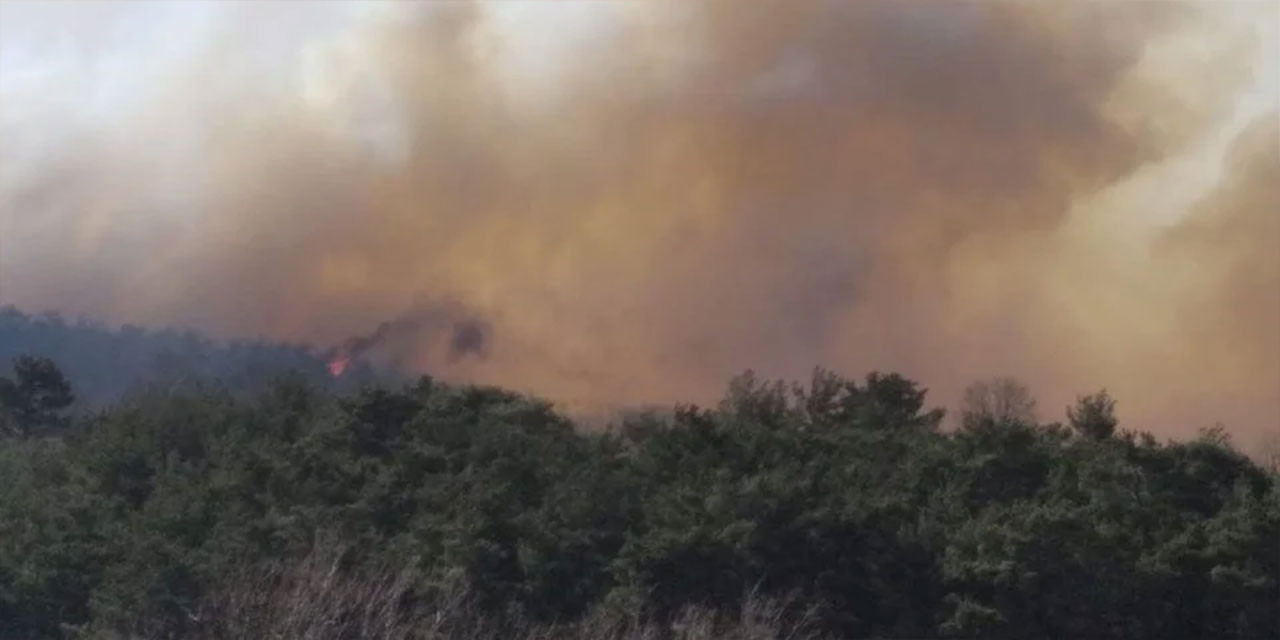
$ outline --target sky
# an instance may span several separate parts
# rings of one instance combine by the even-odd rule
[[[1280,2],[502,2],[6,2],[0,3],[0,303],[120,323],[189,326],[223,337],[255,336],[333,345],[390,325],[369,357],[449,378],[504,385],[544,395],[570,408],[715,400],[735,372],[802,380],[818,365],[851,375],[894,370],[922,382],[936,403],[952,406],[972,380],[1010,374],[1028,383],[1049,420],[1078,395],[1108,388],[1126,425],[1176,438],[1219,421],[1245,442],[1280,428]],[[488,345],[475,357],[454,357],[450,318],[484,323]]]

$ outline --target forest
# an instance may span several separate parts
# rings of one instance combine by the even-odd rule
[[[33,355],[15,355],[0,375],[0,638],[636,638],[1257,638],[1280,637],[1280,473],[1241,453],[1220,428],[1188,441],[1164,441],[1117,425],[1114,400],[1104,391],[1082,397],[1054,423],[1024,413],[1016,384],[976,386],[953,429],[916,382],[888,372],[849,377],[818,368],[803,384],[738,375],[716,406],[627,413],[605,428],[582,428],[547,401],[503,389],[422,378],[405,382],[373,378],[341,388],[304,365],[227,381],[210,362],[233,352],[210,345],[190,349],[191,379],[179,386],[143,382],[112,396],[81,349],[28,339]],[[30,333],[58,323],[11,315],[0,320]],[[78,402],[77,380],[99,385],[95,403]],[[175,346],[205,344],[168,336]]]
[[[375,372],[367,363],[355,362],[338,382],[327,376],[325,355],[316,349],[303,344],[288,344],[265,340],[218,341],[191,330],[171,328],[154,329],[128,325],[115,329],[86,318],[68,319],[57,313],[29,314],[11,306],[0,306],[0,363],[9,363],[20,355],[35,354],[54,360],[76,390],[76,408],[102,407],[135,389],[151,386],[173,388],[203,380],[215,379],[232,392],[246,392],[259,389],[280,373],[291,372],[322,386],[351,390],[380,376],[393,379],[399,374],[390,370]]]

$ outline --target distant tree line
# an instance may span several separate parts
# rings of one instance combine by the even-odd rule
[[[0,307],[0,364],[26,354],[39,354],[56,362],[77,392],[79,404],[86,407],[103,406],[142,386],[176,387],[203,379],[217,379],[231,392],[255,392],[283,372],[294,372],[319,385],[353,389],[378,377],[366,363],[355,361],[338,382],[330,379],[325,357],[310,346],[262,340],[219,342],[189,330],[165,329],[154,330],[130,325],[113,329],[89,320],[68,320],[55,313],[28,315],[13,307]]]
[[[214,384],[144,390],[90,415],[66,414],[72,391],[50,360],[20,359],[0,385],[0,638],[145,638],[286,637],[322,620],[330,631],[304,637],[477,637],[448,613],[465,609],[495,637],[516,637],[515,629],[587,629],[590,620],[630,620],[660,637],[784,637],[801,623],[814,634],[845,638],[1263,638],[1280,636],[1280,477],[1237,452],[1220,430],[1183,443],[1119,429],[1112,399],[1104,393],[1082,397],[1062,423],[1037,422],[1021,392],[976,387],[958,429],[942,431],[943,411],[929,407],[922,387],[893,373],[850,379],[820,369],[802,386],[738,376],[719,405],[632,416],[603,431],[582,431],[545,401],[494,388],[450,385],[426,377],[401,388],[372,385],[344,394],[319,386],[305,375],[284,375],[249,396]],[[781,603],[764,635],[748,635],[725,621],[744,620],[762,599]],[[688,610],[715,612],[703,619],[703,636],[689,635]]]

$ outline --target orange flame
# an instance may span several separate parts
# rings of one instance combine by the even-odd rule
[[[341,376],[350,364],[350,357],[345,354],[339,354],[332,359],[327,365],[330,375],[335,378]]]

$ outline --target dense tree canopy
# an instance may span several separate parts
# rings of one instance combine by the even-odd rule
[[[1162,443],[1147,435],[1117,430],[1109,395],[1086,396],[1068,411],[1068,426],[1030,422],[1013,404],[990,403],[953,433],[940,430],[943,413],[928,405],[924,389],[900,376],[874,373],[858,381],[818,370],[806,386],[763,381],[748,373],[732,381],[721,405],[631,416],[607,431],[580,430],[545,401],[493,388],[453,385],[426,378],[399,389],[376,386],[338,395],[301,376],[282,376],[249,397],[211,384],[149,389],[58,429],[9,429],[0,444],[0,638],[193,637],[218,621],[207,605],[245,588],[245,573],[298,561],[335,540],[346,550],[332,570],[343,576],[370,575],[394,566],[399,586],[388,610],[408,620],[450,593],[460,593],[492,623],[571,621],[613,610],[652,620],[672,619],[689,604],[733,613],[754,593],[788,599],[822,631],[836,637],[1261,638],[1280,633],[1280,478],[1233,450],[1219,431],[1188,442]],[[46,361],[24,360],[6,381],[9,412],[23,424],[45,424],[70,396]]]

